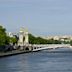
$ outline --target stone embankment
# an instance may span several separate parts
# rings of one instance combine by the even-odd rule
[[[15,50],[11,51],[5,52],[0,52],[0,57],[3,57],[10,56],[19,54],[28,53],[32,51],[28,51],[20,50]]]

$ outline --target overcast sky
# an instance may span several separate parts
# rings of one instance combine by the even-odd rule
[[[40,35],[65,35],[63,34],[67,35],[66,34],[70,35],[71,34],[72,36],[72,0],[0,0],[0,25],[4,25],[2,26],[6,27],[7,31],[10,32],[18,32],[21,26],[22,27],[28,28],[29,32],[33,33],[31,34]]]

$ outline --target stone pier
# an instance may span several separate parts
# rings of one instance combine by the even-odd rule
[[[21,28],[19,32],[19,38],[18,45],[20,48],[20,50],[27,50],[31,51],[31,46],[29,46],[29,42],[28,35],[28,30],[24,28]]]

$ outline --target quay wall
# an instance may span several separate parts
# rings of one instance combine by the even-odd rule
[[[12,51],[4,52],[0,52],[0,58],[3,57],[5,57],[15,55],[26,53],[32,52],[30,51],[19,50],[14,50]]]

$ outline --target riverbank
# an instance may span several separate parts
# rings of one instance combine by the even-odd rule
[[[0,58],[3,57],[5,57],[15,55],[26,53],[32,52],[31,51],[19,50],[14,50],[12,51],[4,52],[0,52]]]

